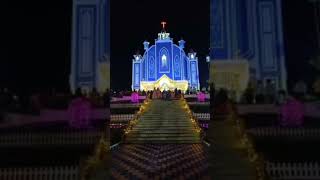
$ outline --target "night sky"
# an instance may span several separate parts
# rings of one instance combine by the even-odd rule
[[[28,90],[43,90],[54,87],[61,91],[67,91],[70,71],[71,26],[72,0],[46,2],[42,0],[26,1],[15,1],[5,0],[4,5],[1,5],[4,21],[2,42],[0,68],[0,85],[23,91]],[[129,89],[131,84],[131,64],[132,56],[138,49],[142,54],[143,50],[142,42],[147,39],[153,45],[158,32],[161,30],[160,21],[164,20],[168,22],[167,30],[176,43],[182,37],[186,42],[186,52],[191,48],[198,53],[200,68],[201,83],[204,84],[208,76],[205,58],[209,51],[209,0],[204,1],[163,0],[159,1],[141,0],[132,0],[124,2],[117,0],[112,0],[111,6],[111,86],[115,89]],[[286,48],[286,58],[289,80],[290,84],[301,77],[310,81],[314,76],[314,70],[307,62],[311,55],[315,53],[315,32],[312,6],[304,0],[284,0],[283,12],[284,16],[284,25]]]

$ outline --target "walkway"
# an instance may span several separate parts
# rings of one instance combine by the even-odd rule
[[[111,172],[113,179],[206,179],[208,166],[207,161],[207,151],[200,142],[200,136],[193,125],[180,100],[167,101],[157,100],[150,101],[149,107],[132,130],[126,137],[125,143],[120,146],[119,149],[112,152]]]
[[[209,152],[209,168],[210,176],[216,179],[221,180],[235,180],[233,179],[242,180],[256,180],[254,165],[250,162],[248,158],[247,153],[245,146],[241,144],[239,135],[237,134],[237,130],[234,123],[231,119],[218,117],[220,118],[213,120],[209,125],[208,138],[212,143]]]

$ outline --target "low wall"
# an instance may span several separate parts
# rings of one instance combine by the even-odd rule
[[[71,180],[79,180],[80,178],[80,173],[78,165],[74,166],[66,166],[46,167],[34,167],[30,168],[24,167],[20,168],[0,168],[0,179],[3,180],[13,180],[22,179],[27,180],[25,179],[34,180],[52,180],[56,179]]]
[[[278,106],[271,104],[264,104],[262,105],[237,105],[238,111],[238,112],[240,115],[251,114],[278,114],[280,111],[280,106]],[[320,118],[320,104],[316,103],[307,103],[304,105],[305,109],[305,116],[313,118]]]
[[[131,101],[131,96],[124,96],[120,98],[114,97],[112,97],[111,102],[116,102],[127,101]],[[146,98],[146,96],[139,96],[139,100],[145,100]]]
[[[69,117],[68,110],[55,110],[45,109],[40,112],[40,115],[34,115],[18,114],[10,113],[6,115],[3,121],[0,125],[0,128],[3,128],[17,126],[25,125],[42,122],[51,122],[64,121],[68,121]],[[110,115],[110,109],[106,109],[104,108],[102,109],[93,109],[92,111],[91,118],[94,119],[109,119]]]

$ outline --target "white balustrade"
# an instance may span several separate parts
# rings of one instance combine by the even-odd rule
[[[41,111],[40,115],[30,115],[10,113],[5,116],[4,122],[0,123],[0,129],[4,128],[27,125],[38,123],[55,122],[63,122],[68,121],[70,117],[69,116],[67,110],[57,110],[45,109]],[[90,118],[91,120],[102,119],[106,119],[108,118],[110,114],[110,109],[106,109],[102,108],[104,109],[93,109],[91,112]]]
[[[266,165],[266,171],[272,180],[287,180],[291,179],[298,180],[319,180],[320,178],[320,167],[318,163],[307,162],[303,163],[287,163],[279,162],[275,163],[271,162],[267,162]]]
[[[65,145],[70,144],[74,145],[77,144],[94,144],[98,142],[101,137],[103,133],[104,132],[94,131],[71,131],[69,132],[46,133],[39,133],[23,132],[6,134],[2,134],[0,137],[0,147],[13,146],[17,146],[40,145],[54,145],[61,144]]]
[[[210,104],[210,102],[188,102],[189,105],[196,105],[209,106]]]
[[[110,107],[113,108],[138,108],[143,104],[139,103],[128,103],[130,104],[127,103],[125,104],[111,104]]]
[[[131,96],[124,96],[120,98],[116,97],[112,97],[111,102],[116,102],[127,101],[131,101]],[[146,98],[146,96],[139,96],[139,100],[145,100]]]
[[[134,114],[115,114],[111,115],[111,122],[118,122],[129,121],[133,119],[134,118]]]
[[[247,132],[255,136],[260,137],[277,137],[281,136],[290,137],[320,137],[320,129],[316,129],[300,128],[287,128],[273,127],[269,127],[267,128],[254,128],[247,130]]]
[[[3,180],[79,180],[80,176],[79,167],[75,166],[63,166],[59,167],[47,167],[27,168],[0,168],[0,179]]]
[[[197,94],[186,94],[185,93],[184,98],[197,98]],[[210,99],[210,94],[206,93],[208,94],[205,94],[206,99]]]
[[[193,113],[194,116],[199,120],[204,120],[209,121],[210,119],[210,113]]]

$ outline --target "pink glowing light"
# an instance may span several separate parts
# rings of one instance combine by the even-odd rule
[[[304,104],[299,101],[295,99],[289,99],[281,108],[281,122],[280,122],[282,126],[300,126],[303,124],[305,112],[304,114]]]
[[[86,99],[81,97],[79,98],[77,98],[72,101],[71,102],[68,109],[69,119],[69,124],[71,127],[80,128],[84,128],[89,127],[91,116],[91,106],[90,101]]]
[[[133,92],[131,95],[131,102],[134,103],[139,103],[139,94],[137,92]]]
[[[205,98],[206,98],[204,93],[203,92],[200,92],[200,94],[199,92],[197,96],[198,102],[205,102]]]

